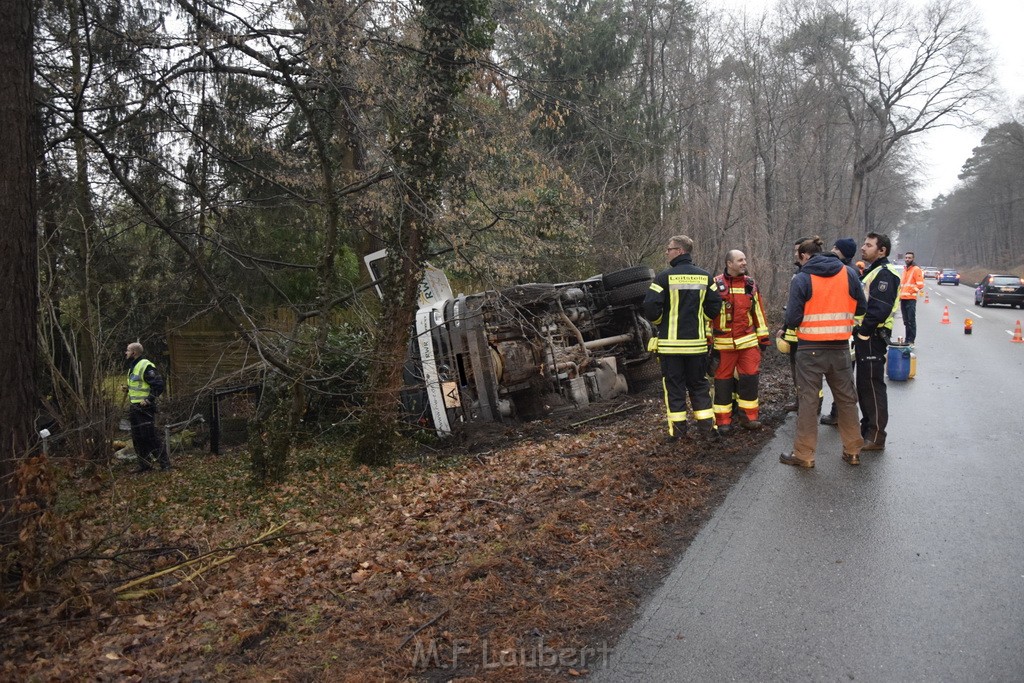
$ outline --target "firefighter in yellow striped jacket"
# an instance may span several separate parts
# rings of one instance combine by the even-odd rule
[[[719,315],[722,303],[710,273],[693,265],[691,254],[694,243],[691,238],[681,235],[670,238],[665,251],[670,267],[658,274],[652,283],[644,301],[644,314],[658,327],[658,334],[651,344],[660,356],[667,415],[669,441],[686,435],[687,427],[687,395],[699,432],[709,438],[717,438],[707,373],[708,355],[708,340],[711,330],[711,321]]]
[[[766,319],[759,291],[753,278],[748,275],[747,258],[741,250],[731,250],[727,253],[724,272],[713,279],[723,302],[720,313],[713,321],[713,349],[720,357],[714,376],[714,398],[713,407],[716,424],[720,434],[725,434],[733,430],[732,417],[734,400],[747,419],[741,424],[748,429],[760,429],[759,412],[759,369],[762,353],[771,343]]]

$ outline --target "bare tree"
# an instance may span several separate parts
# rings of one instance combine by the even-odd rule
[[[897,0],[885,0],[860,8],[864,38],[852,46],[850,64],[835,63],[832,73],[851,128],[854,151],[850,195],[845,224],[850,230],[863,226],[862,197],[868,177],[880,167],[905,138],[942,125],[952,125],[969,121],[985,102],[993,82],[992,61],[976,14],[965,0],[934,0],[919,10],[913,10]]]

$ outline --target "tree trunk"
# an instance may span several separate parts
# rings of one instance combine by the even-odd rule
[[[865,182],[866,174],[861,168],[855,165],[852,174],[850,196],[844,223],[849,233],[855,235],[861,232],[861,215],[859,210],[862,200],[862,196]]]
[[[420,255],[419,243],[416,239],[414,249],[409,249],[398,276],[390,279],[383,291],[387,292],[382,318],[382,328],[375,340],[368,382],[368,394],[364,415],[353,451],[353,458],[362,465],[386,465],[392,461],[395,447],[396,427],[399,418],[400,402],[399,397],[403,382],[403,366],[408,345],[421,273],[416,267],[413,258]],[[416,230],[414,222],[409,228]],[[396,259],[389,259],[393,266]]]
[[[73,125],[71,132],[75,161],[75,173],[72,188],[76,220],[71,230],[62,230],[61,235],[70,238],[65,246],[76,256],[69,261],[74,266],[64,272],[71,286],[78,290],[77,311],[71,311],[72,348],[69,352],[77,371],[68,378],[76,393],[61,403],[68,422],[77,422],[77,448],[92,460],[101,460],[108,455],[111,432],[108,428],[109,407],[105,403],[100,391],[103,370],[100,366],[100,325],[97,307],[98,293],[97,275],[93,272],[95,247],[97,241],[97,219],[92,195],[90,171],[84,130],[86,101],[84,97],[85,83],[83,60],[89,58],[82,37],[87,19],[83,14],[84,7],[76,2],[67,2],[72,87],[77,96],[74,102]],[[78,414],[71,417],[76,408]]]
[[[436,230],[437,212],[445,186],[457,172],[451,165],[450,150],[458,135],[456,101],[466,87],[465,75],[472,64],[472,48],[482,49],[490,46],[490,31],[479,28],[478,23],[488,12],[487,0],[465,0],[458,4],[443,0],[421,0],[420,25],[424,28],[423,55],[415,81],[422,86],[422,102],[413,103],[416,113],[407,135],[407,145],[398,155],[398,166],[403,179],[401,216],[391,227],[387,241],[391,278],[385,287],[384,329],[375,342],[368,385],[368,401],[353,451],[355,461],[367,464],[384,464],[392,459],[399,412],[403,364],[416,304],[425,250]]]
[[[37,240],[35,218],[35,148],[37,140],[33,114],[32,85],[32,13],[30,0],[10,0],[0,14],[0,171],[0,214],[5,222],[0,234],[0,281],[5,285],[5,300],[0,309],[0,543],[4,544],[17,538],[23,519],[17,507],[18,484],[14,475],[18,465],[28,454],[35,440],[34,418],[37,400],[34,368],[37,355]]]

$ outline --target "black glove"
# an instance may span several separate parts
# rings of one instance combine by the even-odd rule
[[[718,350],[712,348],[709,352],[708,357],[708,375],[714,375],[720,363],[720,354]]]
[[[767,351],[772,345],[771,339],[762,339],[757,342],[759,347],[762,352]]]

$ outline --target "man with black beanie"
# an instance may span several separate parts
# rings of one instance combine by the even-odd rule
[[[844,265],[850,265],[853,258],[857,251],[857,242],[851,238],[841,238],[835,242],[831,251],[835,255],[840,258]]]

